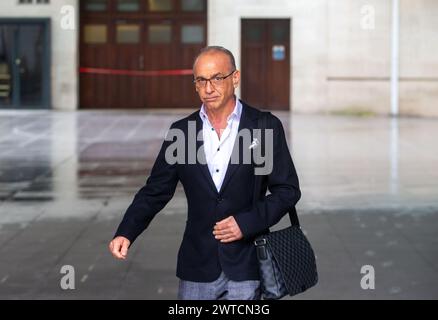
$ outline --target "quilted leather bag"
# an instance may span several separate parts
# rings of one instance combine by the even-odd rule
[[[295,207],[288,210],[291,226],[281,230],[271,232],[257,237],[254,242],[256,249],[260,273],[262,297],[265,299],[280,299],[288,294],[291,296],[301,293],[313,286],[318,282],[318,277],[315,256],[314,252],[308,240],[301,229]],[[254,202],[256,201],[261,191],[261,181],[263,176],[258,175],[256,178],[254,189]],[[259,120],[259,128],[266,129],[267,116],[262,116]]]

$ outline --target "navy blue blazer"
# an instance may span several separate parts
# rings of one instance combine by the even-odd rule
[[[268,188],[270,194],[253,204],[254,180],[254,163],[240,164],[229,163],[221,189],[217,191],[206,164],[199,163],[189,164],[187,151],[184,163],[168,164],[165,160],[166,149],[174,140],[164,141],[146,183],[136,194],[114,236],[124,236],[133,242],[147,227],[154,217],[173,197],[178,180],[182,183],[187,198],[188,214],[184,235],[178,254],[176,275],[183,280],[202,282],[216,281],[222,270],[230,280],[238,281],[259,279],[259,274],[255,248],[253,241],[255,236],[264,232],[277,223],[298,201],[301,195],[298,178],[287,144],[281,120],[271,114],[268,122],[274,134],[273,159],[273,168],[271,174],[265,176],[262,185],[262,193],[266,194]],[[215,223],[233,214],[243,234],[243,239],[229,243],[222,243],[213,236],[213,228]],[[243,103],[242,113],[238,130],[257,128],[257,120],[262,113],[258,110]],[[189,122],[196,123],[196,132],[202,131],[202,122],[198,110],[187,117],[173,123],[170,128],[180,128],[187,138]],[[233,153],[249,147],[236,140]],[[202,145],[203,141],[196,141],[196,151]]]

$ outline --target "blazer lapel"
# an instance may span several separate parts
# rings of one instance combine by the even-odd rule
[[[204,151],[199,153],[202,158],[203,156],[202,163],[196,160],[196,164],[204,175],[207,181],[207,182],[210,186],[215,194],[219,193],[218,192],[213,180],[209,171],[208,166],[205,160],[205,153]],[[196,114],[196,137],[198,137],[198,134],[203,134],[199,132],[202,131],[203,127],[203,123],[201,118],[200,118],[199,114]],[[196,139],[196,152],[198,153],[199,150],[202,145],[203,147],[203,140],[200,140]]]

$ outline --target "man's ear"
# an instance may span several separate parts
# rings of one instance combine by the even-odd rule
[[[237,88],[240,82],[240,71],[238,70],[237,69],[233,76],[233,84],[234,88]]]

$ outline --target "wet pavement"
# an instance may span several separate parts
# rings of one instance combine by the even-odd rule
[[[107,250],[107,245],[133,196],[146,180],[165,133],[172,121],[188,114],[190,110],[152,111],[53,112],[43,111],[0,111],[0,273],[0,299],[176,299],[177,282],[175,275],[176,257],[186,218],[186,202],[182,188],[179,184],[175,196],[132,247],[127,261],[115,261]],[[301,222],[316,251],[320,278],[319,285],[293,299],[438,299],[438,148],[435,140],[438,135],[438,119],[361,117],[289,114],[285,112],[275,112],[284,124],[299,177],[303,195],[298,206]],[[62,277],[61,268],[66,265],[74,266],[75,290],[63,290],[60,285]],[[361,289],[361,268],[365,265],[374,266],[375,289]],[[288,224],[285,218],[278,227]]]

